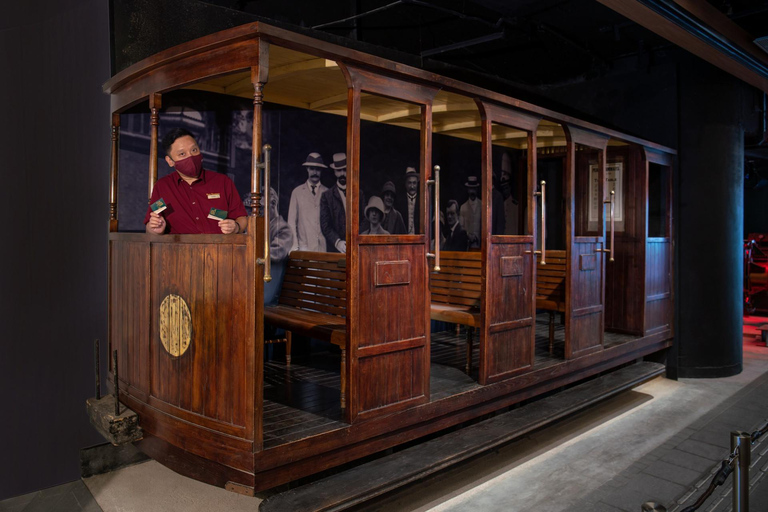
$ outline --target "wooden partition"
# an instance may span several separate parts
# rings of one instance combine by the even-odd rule
[[[428,401],[430,365],[429,360],[429,302],[427,256],[427,236],[423,234],[393,235],[363,235],[358,232],[360,210],[356,207],[360,202],[360,126],[361,94],[365,92],[411,103],[420,113],[420,225],[428,226],[428,208],[427,179],[431,165],[431,102],[438,89],[383,77],[351,66],[341,66],[349,86],[349,95],[347,149],[350,168],[347,207],[348,288],[351,292],[348,300],[347,331],[350,335],[348,354],[349,385],[347,414],[350,422],[397,411]]]
[[[645,148],[644,181],[648,199],[644,218],[647,236],[646,241],[645,280],[645,316],[643,328],[644,335],[674,330],[674,287],[673,263],[674,245],[672,198],[672,169],[673,159],[672,155]],[[651,202],[657,209],[652,228],[651,225]],[[659,174],[652,179],[653,172]]]
[[[486,384],[509,378],[533,366],[535,338],[535,290],[536,272],[534,252],[534,242],[536,234],[535,218],[537,210],[535,177],[536,151],[527,151],[526,177],[520,181],[526,184],[522,193],[528,199],[523,204],[527,205],[525,235],[491,235],[492,208],[486,206],[482,222],[484,236],[482,244],[483,260],[483,296],[482,324],[480,330],[480,370],[479,383]],[[536,148],[536,131],[541,118],[518,111],[478,101],[483,125],[482,138],[483,146],[482,157],[484,178],[482,205],[492,205],[493,162],[491,157],[492,127],[493,123],[527,131],[527,147]]]
[[[111,233],[110,238],[110,346],[118,352],[121,399],[141,416],[143,427],[153,435],[198,456],[215,459],[234,469],[228,478],[238,481],[237,471],[250,471],[253,466],[252,451],[259,445],[261,432],[260,409],[262,387],[253,385],[259,376],[255,363],[261,359],[261,346],[254,343],[254,304],[250,285],[254,278],[251,247],[247,235],[179,235],[149,236],[141,234]]]
[[[582,356],[602,349],[604,324],[604,279],[605,267],[604,200],[605,153],[608,137],[598,133],[567,126],[568,147],[566,189],[566,218],[569,224],[566,228],[566,248],[568,256],[566,282],[566,326],[565,359]],[[586,173],[590,164],[598,166],[597,191],[589,198],[590,178]],[[589,226],[589,208],[596,206],[597,220],[594,229]],[[590,149],[597,155],[594,161],[585,149]],[[592,205],[590,199],[598,204]],[[583,150],[577,151],[580,145]]]
[[[647,190],[645,185],[646,169],[644,153],[639,145],[621,145],[607,147],[607,166],[620,174],[621,190],[616,190],[616,200],[621,202],[621,220],[616,221],[616,231],[614,235],[613,261],[606,263],[606,282],[605,327],[606,331],[642,336],[644,330],[646,245],[646,226],[645,217],[647,197]]]

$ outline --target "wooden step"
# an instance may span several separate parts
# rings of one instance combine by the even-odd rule
[[[585,382],[553,395],[456,431],[297,488],[266,498],[259,507],[260,512],[303,512],[340,511],[360,504],[465,460],[515,440],[535,430],[546,426],[664,373],[665,365],[649,362],[639,362]]]

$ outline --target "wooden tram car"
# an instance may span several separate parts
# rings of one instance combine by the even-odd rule
[[[139,448],[176,471],[212,484],[251,493],[303,477],[464,422],[671,347],[673,334],[671,181],[673,150],[481,88],[258,22],[210,35],[158,53],[118,73],[104,87],[112,99],[111,212],[109,246],[109,331],[111,348],[119,352],[120,400],[138,413],[146,436]],[[348,159],[346,254],[295,252],[290,255],[286,277],[292,296],[277,306],[264,306],[264,286],[270,272],[267,208],[254,206],[244,235],[155,235],[121,231],[117,213],[121,113],[148,103],[149,189],[157,179],[159,118],[164,96],[180,89],[235,95],[253,101],[252,155],[250,193],[254,205],[263,205],[284,168],[266,165],[265,143],[280,151],[280,141],[305,136],[310,127],[291,124],[285,136],[269,140],[264,120],[271,105],[293,107],[298,114],[319,112],[345,123],[338,142]],[[265,322],[339,347],[326,411],[319,413],[299,397],[309,389],[286,381],[283,404],[266,395]],[[402,174],[408,157],[419,172],[418,225],[414,234],[361,235],[362,197],[381,184],[382,157]],[[479,177],[482,211],[479,247],[467,252],[440,252],[440,215],[451,196],[458,197],[468,173]],[[503,165],[504,153],[510,154],[517,212],[503,232],[493,232],[494,174]],[[468,350],[452,360],[440,359],[438,340],[450,338],[452,330],[432,320],[462,325],[472,334]],[[290,372],[302,366],[295,346]],[[474,161],[472,168],[452,165],[463,158]],[[410,147],[387,146],[402,138]],[[268,387],[280,386],[279,375]]]

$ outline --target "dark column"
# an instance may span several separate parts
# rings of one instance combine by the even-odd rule
[[[700,61],[693,60],[681,64],[679,79],[679,147],[676,217],[677,258],[676,263],[677,293],[676,336],[676,360],[670,361],[671,367],[676,365],[678,377],[722,377],[740,373],[742,369],[742,271],[743,211],[743,148],[742,103],[745,87],[736,79]]]

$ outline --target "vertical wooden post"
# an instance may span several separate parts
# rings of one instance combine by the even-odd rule
[[[352,423],[359,413],[358,380],[352,377],[358,375],[357,343],[360,329],[359,323],[354,321],[357,317],[360,306],[359,301],[353,299],[360,289],[359,264],[360,257],[359,250],[360,217],[361,213],[360,192],[360,174],[359,170],[360,156],[361,89],[353,85],[344,67],[342,68],[348,83],[347,124],[346,142],[348,170],[347,211],[346,240],[347,244],[346,295],[348,299],[348,305],[346,322],[348,347],[346,351],[347,363],[345,367],[347,388],[344,392],[347,398],[345,413],[345,421]]]
[[[118,187],[119,141],[120,115],[117,113],[113,113],[112,117],[111,140],[112,138],[110,177],[110,232],[116,232],[118,228],[117,201]]]
[[[262,217],[264,212],[263,208],[269,206],[261,204],[262,195],[261,191],[262,175],[261,171],[262,157],[263,133],[262,118],[263,96],[263,90],[264,82],[260,81],[258,76],[253,76],[258,74],[258,69],[252,69],[252,80],[254,88],[254,102],[252,144],[252,182],[250,198],[251,209],[251,216],[256,217]]]
[[[157,165],[158,153],[157,151],[158,143],[159,109],[161,108],[161,94],[154,93],[149,96],[151,113],[150,148],[149,175],[148,201],[152,194],[153,189],[158,177],[158,169]]]
[[[269,43],[259,39],[255,65],[251,69],[251,80],[254,88],[252,146],[252,176],[250,197],[251,213],[248,219],[248,243],[253,271],[253,294],[252,298],[254,317],[253,348],[249,350],[247,368],[249,379],[248,393],[252,415],[249,422],[253,429],[248,433],[252,436],[254,452],[261,451],[263,447],[263,388],[264,308],[263,298],[264,292],[263,271],[257,261],[263,253],[264,244],[269,242],[269,226],[263,225],[263,209],[270,206],[261,204],[263,196],[261,192],[262,176],[261,167],[263,139],[262,111],[263,107],[263,88],[268,81],[269,61]]]

